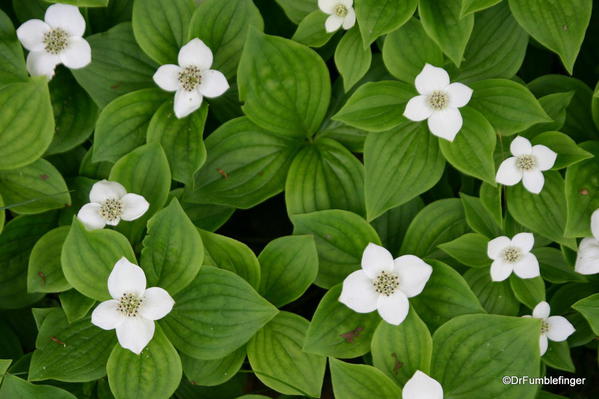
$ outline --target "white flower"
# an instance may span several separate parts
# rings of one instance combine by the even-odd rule
[[[565,317],[559,316],[549,316],[550,312],[550,305],[544,301],[537,304],[533,310],[532,317],[538,319],[542,320],[541,333],[539,341],[540,347],[540,355],[542,356],[546,352],[548,345],[548,340],[559,342],[565,341],[569,336],[575,332],[575,329],[569,321]],[[532,316],[526,315],[525,317],[530,317]]]
[[[127,193],[125,188],[120,183],[102,180],[93,185],[89,195],[90,202],[82,207],[79,211],[77,217],[87,228],[93,230],[98,229],[102,229],[106,224],[116,226],[121,220],[130,221],[134,220],[142,216],[149,209],[149,204],[142,195]]]
[[[358,313],[367,313],[377,310],[381,317],[387,322],[394,325],[399,325],[407,316],[409,309],[408,298],[413,297],[421,293],[432,272],[432,267],[414,255],[406,255],[393,259],[391,253],[384,248],[370,242],[364,251],[361,263],[362,269],[353,272],[345,278],[339,301]]]
[[[443,390],[441,384],[418,369],[411,378],[407,381],[402,390],[402,399],[443,399]]]
[[[534,245],[534,236],[530,233],[517,233],[511,240],[505,236],[498,237],[488,242],[487,254],[489,258],[493,260],[490,271],[492,280],[496,282],[506,280],[513,271],[519,277],[525,279],[536,277],[540,275],[539,263],[535,255],[530,252]]]
[[[529,140],[518,135],[510,144],[510,150],[513,156],[503,161],[498,169],[496,177],[496,182],[509,186],[513,186],[522,180],[524,187],[530,192],[536,194],[540,193],[544,185],[544,177],[542,172],[552,168],[557,158],[557,154],[544,145],[538,145],[532,146]]]
[[[45,12],[44,22],[38,19],[28,20],[19,27],[16,32],[19,40],[24,47],[30,51],[27,57],[27,69],[32,76],[46,76],[52,79],[56,65],[62,64],[72,69],[79,69],[88,65],[91,61],[91,49],[87,41],[82,38],[86,25],[84,19],[76,6],[61,4],[52,4]]]
[[[342,25],[345,30],[351,29],[355,25],[356,19],[356,15],[353,6],[353,0],[319,0],[318,5],[321,11],[330,15],[325,22],[325,30],[330,33],[338,30]]]
[[[434,135],[452,142],[462,126],[463,122],[461,114],[458,109],[464,106],[470,101],[473,90],[462,83],[450,83],[449,75],[444,69],[426,64],[415,80],[415,87],[419,94],[409,100],[403,114],[407,118],[413,121],[427,121],[430,132]]]
[[[593,237],[583,239],[579,244],[577,257],[575,265],[575,271],[581,274],[590,275],[599,273],[599,208],[593,212],[591,219],[591,229]]]
[[[115,265],[108,279],[108,290],[113,299],[102,302],[93,310],[91,320],[93,324],[105,330],[115,329],[119,343],[122,347],[130,350],[138,355],[151,340],[155,331],[154,321],[165,317],[172,309],[174,301],[167,291],[158,287],[153,287],[146,289],[146,278],[143,270],[123,257]]]
[[[213,62],[213,53],[200,39],[194,38],[180,49],[178,56],[179,65],[169,64],[160,66],[153,77],[156,84],[165,91],[176,92],[174,100],[174,112],[177,118],[183,118],[200,108],[204,97],[211,98],[218,97],[228,90],[229,86],[225,76],[219,71],[210,69]]]

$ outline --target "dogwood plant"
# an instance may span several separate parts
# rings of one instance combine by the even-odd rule
[[[183,118],[200,108],[203,101],[203,97],[212,98],[218,97],[227,91],[229,87],[226,77],[219,71],[210,69],[213,62],[213,54],[209,47],[200,39],[194,38],[180,49],[178,56],[178,65],[168,64],[160,66],[153,77],[156,84],[165,91],[175,92],[174,103],[174,112],[177,118]]]
[[[533,317],[542,321],[541,330],[541,334],[539,338],[540,354],[544,355],[547,350],[548,344],[548,340],[559,342],[565,341],[568,337],[574,333],[575,329],[569,321],[564,316],[550,316],[550,305],[544,301],[536,305],[532,312],[532,316],[528,315],[522,317]]]
[[[405,384],[402,390],[402,399],[443,399],[443,389],[440,383],[420,370],[417,370],[409,380]]]
[[[131,193],[127,193],[125,188],[119,183],[106,180],[102,180],[97,182],[93,185],[89,195],[90,203],[84,205],[79,211],[77,215],[78,219],[90,230],[100,229],[104,228],[106,224],[116,226],[121,220],[130,221],[137,219],[142,216],[149,209],[149,204],[144,197],[138,194]]]
[[[471,88],[461,83],[450,83],[449,74],[442,68],[436,67],[426,63],[421,72],[416,76],[415,87],[419,94],[409,100],[403,114],[407,118],[413,121],[420,121],[427,120],[429,130],[434,135],[452,142],[464,123],[459,109],[467,104],[470,100],[473,92]]]
[[[115,265],[108,279],[108,290],[113,299],[102,302],[93,310],[91,320],[93,324],[105,330],[115,329],[119,343],[122,347],[128,349],[137,354],[143,350],[152,339],[155,329],[154,321],[165,317],[172,309],[174,301],[165,289],[158,287],[146,288],[146,278],[143,270],[123,257]]]
[[[421,293],[432,273],[432,267],[414,255],[406,255],[393,259],[391,253],[382,246],[371,243],[365,249],[362,256],[361,265],[362,269],[353,272],[345,278],[339,301],[358,313],[367,313],[377,310],[380,316],[389,324],[398,325],[405,319],[409,310],[409,303],[408,298],[413,297]]]
[[[578,247],[577,260],[576,258],[575,269],[579,274],[590,275],[599,273],[599,208],[592,213],[591,220],[591,229],[593,237],[583,238]]]
[[[44,21],[37,19],[31,19],[22,24],[17,30],[17,36],[22,45],[29,51],[27,58],[27,70],[33,76],[46,76],[51,79],[54,75],[56,66],[62,64],[71,69],[79,69],[88,65],[91,61],[91,49],[89,43],[82,37],[85,32],[86,26],[85,20],[76,6],[62,4],[53,4],[46,9]]]
[[[536,277],[540,275],[539,263],[535,255],[531,251],[534,245],[534,236],[530,233],[518,233],[511,239],[506,236],[498,237],[488,242],[487,253],[488,257],[493,260],[490,271],[491,277],[493,281],[504,281],[513,272],[519,277],[525,279]]]
[[[356,15],[353,6],[353,0],[319,0],[318,5],[321,11],[330,15],[325,22],[325,28],[328,33],[333,32],[342,27],[346,30],[350,29],[355,25],[356,19]]]

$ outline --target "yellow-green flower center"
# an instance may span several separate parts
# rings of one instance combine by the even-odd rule
[[[447,93],[440,91],[435,91],[429,95],[427,99],[429,106],[434,110],[439,111],[444,109],[448,106],[449,100]]]
[[[516,158],[516,166],[520,169],[526,171],[533,169],[536,165],[537,163],[536,158],[532,155],[522,155]]]
[[[114,221],[118,219],[122,215],[123,209],[123,205],[121,201],[116,199],[107,199],[101,206],[99,213],[101,217],[107,221]]]
[[[337,4],[334,9],[334,12],[336,16],[341,17],[346,17],[348,13],[348,11],[347,7],[342,4]]]
[[[383,295],[388,296],[392,295],[397,289],[399,285],[399,277],[395,274],[390,272],[382,271],[378,275],[373,282],[373,285],[376,292]]]
[[[60,28],[54,28],[44,34],[43,38],[43,42],[45,49],[48,53],[54,54],[58,54],[67,48],[69,41],[69,36],[67,32]]]
[[[503,252],[503,256],[504,260],[508,263],[515,263],[519,261],[522,257],[522,252],[519,248],[513,247],[506,247]]]
[[[140,307],[144,300],[133,293],[124,293],[118,301],[117,310],[124,315],[128,317],[133,317],[137,316]]]
[[[192,91],[198,87],[202,80],[202,75],[200,69],[196,66],[187,66],[180,71],[178,76],[178,80],[181,87],[188,92]]]

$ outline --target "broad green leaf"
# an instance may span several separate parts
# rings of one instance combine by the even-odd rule
[[[344,280],[346,276],[359,268],[363,251],[369,243],[380,244],[380,240],[375,230],[361,217],[351,212],[340,210],[324,210],[305,214],[291,215],[295,235],[308,234],[314,235],[315,242],[319,257],[319,269],[315,284],[324,288],[329,288]]]
[[[515,296],[518,300],[532,310],[539,303],[545,300],[546,295],[544,282],[542,277],[539,276],[534,278],[522,279],[513,274],[512,274],[509,279],[510,284]]]
[[[12,360],[10,359],[0,359],[0,384],[1,384],[3,379],[6,374],[6,373],[12,362]]]
[[[598,83],[593,94],[591,107],[592,111],[592,117],[594,122],[597,129],[599,129],[599,81]]]
[[[116,399],[140,399],[144,398],[169,399],[179,385],[182,375],[181,361],[177,352],[158,326],[151,341],[141,354],[137,355],[117,344],[110,354],[106,368],[111,391]]]
[[[573,0],[566,2],[558,0],[509,0],[510,10],[517,21],[532,37],[546,47],[559,55],[567,71],[571,74],[591,17],[592,0]]]
[[[24,22],[30,19],[35,18],[44,20],[45,10],[51,5],[43,0],[38,0],[28,1],[24,2],[19,0],[12,0],[12,3],[15,14],[20,22]]]
[[[540,265],[541,275],[546,281],[559,284],[569,282],[583,282],[587,281],[586,277],[574,271],[574,264],[568,264],[564,258],[560,250],[556,248],[546,247],[536,248],[532,251],[538,259]]]
[[[419,5],[419,12],[423,27],[430,38],[434,40],[454,64],[459,67],[462,62],[465,49],[473,29],[474,23],[474,16],[470,15],[463,17],[460,16],[461,6],[461,0],[446,0],[442,2],[438,2],[435,0],[420,0]]]
[[[490,268],[480,268],[478,269],[471,269],[464,273],[464,277],[484,308],[489,313],[507,315],[517,315],[520,305],[518,301],[515,297],[508,281],[498,282],[493,282],[490,277]]]
[[[4,227],[5,219],[6,218],[5,213],[4,206],[5,206],[1,193],[0,194],[0,233],[2,233]]]
[[[228,221],[228,220],[236,209],[230,207],[213,204],[198,204],[182,201],[181,204],[189,218],[197,227],[211,231],[215,231]]]
[[[246,348],[242,347],[221,359],[207,360],[198,359],[182,354],[181,359],[185,376],[189,379],[192,384],[204,386],[214,386],[222,384],[231,379],[240,369],[246,357]]]
[[[470,86],[473,90],[473,96],[469,105],[486,116],[497,132],[497,133],[505,136],[515,134],[524,130],[537,123],[546,122],[550,121],[549,117],[531,92],[524,86],[511,80],[503,79],[490,79],[477,82],[473,82]]]
[[[317,0],[275,0],[278,4],[284,11],[287,16],[293,23],[297,24],[307,15],[318,7]]]
[[[113,164],[110,162],[92,162],[93,149],[93,145],[87,152],[81,161],[79,169],[79,173],[80,177],[82,177],[96,180],[107,179],[109,175],[111,168]]]
[[[416,18],[412,18],[400,28],[388,34],[385,39],[382,51],[384,63],[386,67],[392,75],[398,79],[408,83],[413,84],[415,78],[422,70],[426,63],[433,65],[443,65],[443,54],[435,42],[427,36],[420,21]]]
[[[307,332],[303,347],[304,351],[321,355],[342,358],[353,358],[366,354],[370,349],[371,340],[377,326],[381,320],[379,315],[375,312],[364,314],[358,313],[352,310],[338,300],[341,293],[342,285],[338,284],[329,290],[321,300],[314,314]]]
[[[29,370],[29,381],[36,381],[47,380],[49,379],[68,382],[84,382],[98,380],[106,375],[106,365],[110,352],[116,341],[115,332],[103,330],[92,324],[89,317],[70,324],[62,311],[58,310],[49,314],[44,321],[39,332],[39,337],[47,337],[36,342],[36,348],[31,359],[31,364]]]
[[[418,0],[388,0],[383,2],[376,0],[357,0],[355,6],[355,10],[358,24],[359,24],[363,41],[364,47],[370,46],[378,37],[396,30],[408,21],[412,16],[416,9]]]
[[[487,255],[487,245],[490,239],[478,233],[468,233],[459,237],[452,241],[438,245],[440,249],[464,265],[476,268],[488,267],[491,262]]]
[[[39,159],[33,163],[23,167],[6,171],[0,171],[0,188],[4,201],[8,205],[15,204],[15,206],[9,206],[12,211],[23,214],[38,214],[49,210],[62,208],[71,205],[71,197],[67,186],[59,171],[49,162],[43,159]]]
[[[269,243],[260,254],[259,259],[261,269],[260,292],[263,296],[277,307],[281,307],[299,298],[315,280],[318,272],[318,255],[313,236],[304,235],[296,235],[277,238]]]
[[[69,231],[69,226],[62,226],[54,229],[43,235],[35,244],[31,252],[29,259],[27,282],[27,291],[32,293],[36,292],[45,293],[66,291],[72,287],[66,280],[63,274],[61,266],[60,257],[63,245]]]
[[[595,158],[587,160],[571,166],[567,169],[565,177],[565,187],[567,210],[567,219],[565,233],[566,237],[587,237],[591,236],[590,222],[591,215],[599,206],[599,181],[597,177],[599,173],[599,162],[596,157],[599,153],[599,146],[594,142],[590,142],[583,147],[594,154]]]
[[[500,226],[492,213],[486,208],[482,199],[484,197],[478,198],[460,192],[460,195],[464,209],[466,221],[471,229],[485,236],[489,239],[502,235],[503,231],[502,226]]]
[[[570,354],[570,349],[567,342],[559,342],[549,341],[547,352],[543,355],[542,360],[544,364],[555,369],[562,370],[572,373],[574,373],[576,370]]]
[[[376,218],[389,209],[403,204],[431,188],[438,182],[442,175],[445,167],[445,162],[438,145],[438,139],[428,132],[426,124],[421,123],[405,122],[395,129],[381,133],[371,134],[366,138],[364,153],[365,175],[365,190],[366,210],[369,221]]]
[[[572,305],[572,308],[582,314],[584,318],[588,321],[594,333],[599,335],[599,294],[595,294],[578,301]]]
[[[0,71],[0,86],[6,84],[22,81],[26,81],[28,77],[24,60],[22,47],[17,38],[13,24],[9,17],[2,11],[0,11],[0,56],[3,60],[2,67]]]
[[[113,230],[106,229],[90,231],[75,217],[63,246],[61,256],[61,262],[65,278],[73,287],[83,294],[91,298],[102,301],[110,298],[107,286],[107,280],[115,264],[120,258],[125,257],[131,262],[136,263],[134,254],[130,244],[123,235]]]
[[[327,32],[325,29],[325,22],[329,16],[329,15],[323,12],[319,9],[316,9],[301,20],[292,38],[292,40],[310,47],[318,48],[324,46],[333,36],[336,32]]]
[[[240,62],[238,73],[238,80],[240,99],[245,101],[243,109],[248,118],[258,125],[282,136],[302,138],[313,134],[319,127],[326,113],[330,98],[331,89],[328,71],[324,62],[315,52],[300,44],[280,37],[265,35],[254,29],[250,29]]]
[[[334,115],[333,119],[357,128],[369,131],[382,131],[390,129],[397,126],[404,120],[403,114],[405,106],[409,100],[417,94],[413,86],[402,82],[392,81],[378,81],[376,82],[369,82],[359,87],[352,95],[341,109]]]
[[[211,68],[222,72],[229,80],[236,74],[243,47],[250,27],[254,27],[262,32],[264,24],[260,12],[251,0],[230,0],[226,1],[216,0],[206,0],[201,2],[194,12],[189,25],[188,39],[199,38],[213,51],[214,61]],[[211,20],[215,23],[205,23]]]
[[[420,318],[412,307],[405,320],[398,326],[392,325],[383,321],[376,327],[371,346],[373,365],[382,371],[400,385],[404,385],[414,374],[418,370],[429,374],[432,351],[432,340],[431,335],[426,325]]]
[[[329,358],[334,395],[338,399],[361,399],[384,398],[401,398],[401,389],[389,378],[378,369],[368,365],[360,364],[350,364],[333,358]]]
[[[571,139],[568,135],[555,131],[540,133],[531,140],[533,145],[541,144],[546,146],[558,154],[556,161],[552,169],[554,170],[558,170],[592,157],[592,154],[578,146],[575,141]]]
[[[69,392],[57,387],[49,385],[41,385],[33,384],[29,382],[11,374],[6,374],[2,385],[0,388],[0,398],[21,399],[77,399],[77,397]]]
[[[72,323],[81,319],[87,315],[91,309],[96,303],[96,301],[81,294],[73,288],[69,290],[61,293],[59,295],[60,302],[69,323]]]
[[[49,93],[45,78],[38,77],[25,83],[13,83],[0,87],[0,108],[2,112],[0,116],[0,170],[15,169],[28,165],[37,160],[46,151],[52,140],[55,126]]]
[[[499,185],[493,186],[486,183],[483,183],[480,188],[479,193],[481,202],[483,206],[490,214],[498,225],[501,227],[503,226],[503,201],[502,190]]]
[[[418,213],[425,205],[420,197],[416,197],[410,201],[398,207],[392,208],[371,222],[372,225],[376,230],[381,240],[383,246],[393,254],[398,254],[406,232],[411,222]]]
[[[326,364],[326,358],[319,355],[303,352],[302,347],[309,324],[307,320],[295,314],[287,312],[281,312],[258,332],[250,341],[247,348],[249,362],[257,378],[266,385],[279,392],[289,395],[303,395],[307,394],[312,397],[320,397]]]
[[[69,4],[74,5],[78,7],[105,7],[109,4],[109,0],[43,0],[50,3],[56,3]]]
[[[166,290],[173,295],[185,288],[195,277],[199,271],[203,261],[204,255],[202,240],[196,228],[186,215],[178,201],[174,198],[168,206],[157,212],[148,222],[148,232],[143,241],[143,248],[141,255],[140,264],[146,275],[148,286],[158,286]]]
[[[495,186],[495,171],[493,155],[496,144],[496,136],[493,127],[481,112],[474,109],[464,108],[461,112],[464,124],[452,143],[443,139],[439,140],[439,143],[441,151],[449,163],[461,172],[478,178]]]
[[[151,78],[159,66],[145,55],[139,47],[134,38],[131,23],[127,22],[118,25],[105,32],[99,33],[86,38],[92,49],[92,63],[84,68],[71,71],[79,84],[84,88],[99,107],[103,107],[116,98],[127,93],[144,88],[154,88],[155,84]]]
[[[535,377],[539,376],[539,347],[540,321],[532,318],[518,318],[494,315],[466,315],[453,319],[438,329],[433,336],[433,354],[431,374],[442,386],[446,397],[467,399],[475,397],[511,399],[531,399],[535,397],[537,386],[530,384],[515,385],[503,384],[501,377],[506,376],[524,376]]]
[[[339,72],[343,79],[343,85],[346,93],[364,76],[371,66],[372,58],[372,52],[370,47],[363,48],[359,30],[357,27],[346,32],[336,47],[334,58],[335,64]]]
[[[564,126],[567,115],[567,108],[572,101],[575,94],[574,90],[566,92],[549,94],[539,98],[539,102],[552,121],[543,123],[537,123],[523,132],[523,136],[532,138],[541,133],[547,131],[559,130]]]
[[[492,6],[500,2],[502,0],[462,0],[461,9],[461,15],[464,16],[471,14],[475,12],[483,10]]]
[[[174,297],[176,305],[173,309],[160,323],[170,340],[181,352],[193,357],[210,360],[224,357],[242,346],[261,328],[277,314],[277,309],[258,294],[245,280],[231,272],[213,267],[203,266],[194,281]]]
[[[364,216],[364,171],[362,163],[350,152],[336,141],[322,137],[312,144],[304,147],[295,157],[289,169],[285,187],[285,200],[288,213],[291,215],[329,209],[344,209]]]

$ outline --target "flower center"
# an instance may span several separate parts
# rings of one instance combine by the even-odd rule
[[[435,110],[438,111],[445,109],[448,106],[449,100],[447,93],[440,91],[435,91],[428,96],[427,100],[430,107]]]
[[[347,7],[342,4],[337,4],[334,9],[334,12],[336,16],[341,17],[346,17],[348,13],[348,11]]]
[[[186,66],[183,70],[179,72],[178,79],[181,86],[185,90],[189,92],[194,90],[202,81],[202,75],[200,69],[196,66]]]
[[[139,309],[144,300],[133,293],[125,293],[120,298],[117,306],[117,310],[127,317],[133,317],[137,316]]]
[[[522,155],[518,157],[516,161],[516,165],[519,169],[527,171],[532,169],[536,166],[537,162],[535,157],[532,155]]]
[[[373,285],[377,293],[388,296],[392,295],[395,292],[399,285],[399,277],[395,274],[385,271],[381,271],[378,275],[374,281],[373,280]]]
[[[69,36],[66,31],[60,28],[54,28],[44,34],[43,39],[43,43],[47,52],[51,54],[58,54],[67,48],[69,41]]]
[[[108,198],[103,204],[102,203],[99,213],[101,217],[108,221],[114,221],[122,215],[123,209],[123,205],[120,200]]]
[[[511,263],[515,263],[519,261],[522,257],[522,252],[519,248],[515,247],[508,247],[504,249],[503,253],[503,257],[506,262]]]
[[[549,325],[547,321],[543,320],[542,319],[541,330],[541,334],[544,334],[548,332],[549,330]]]

